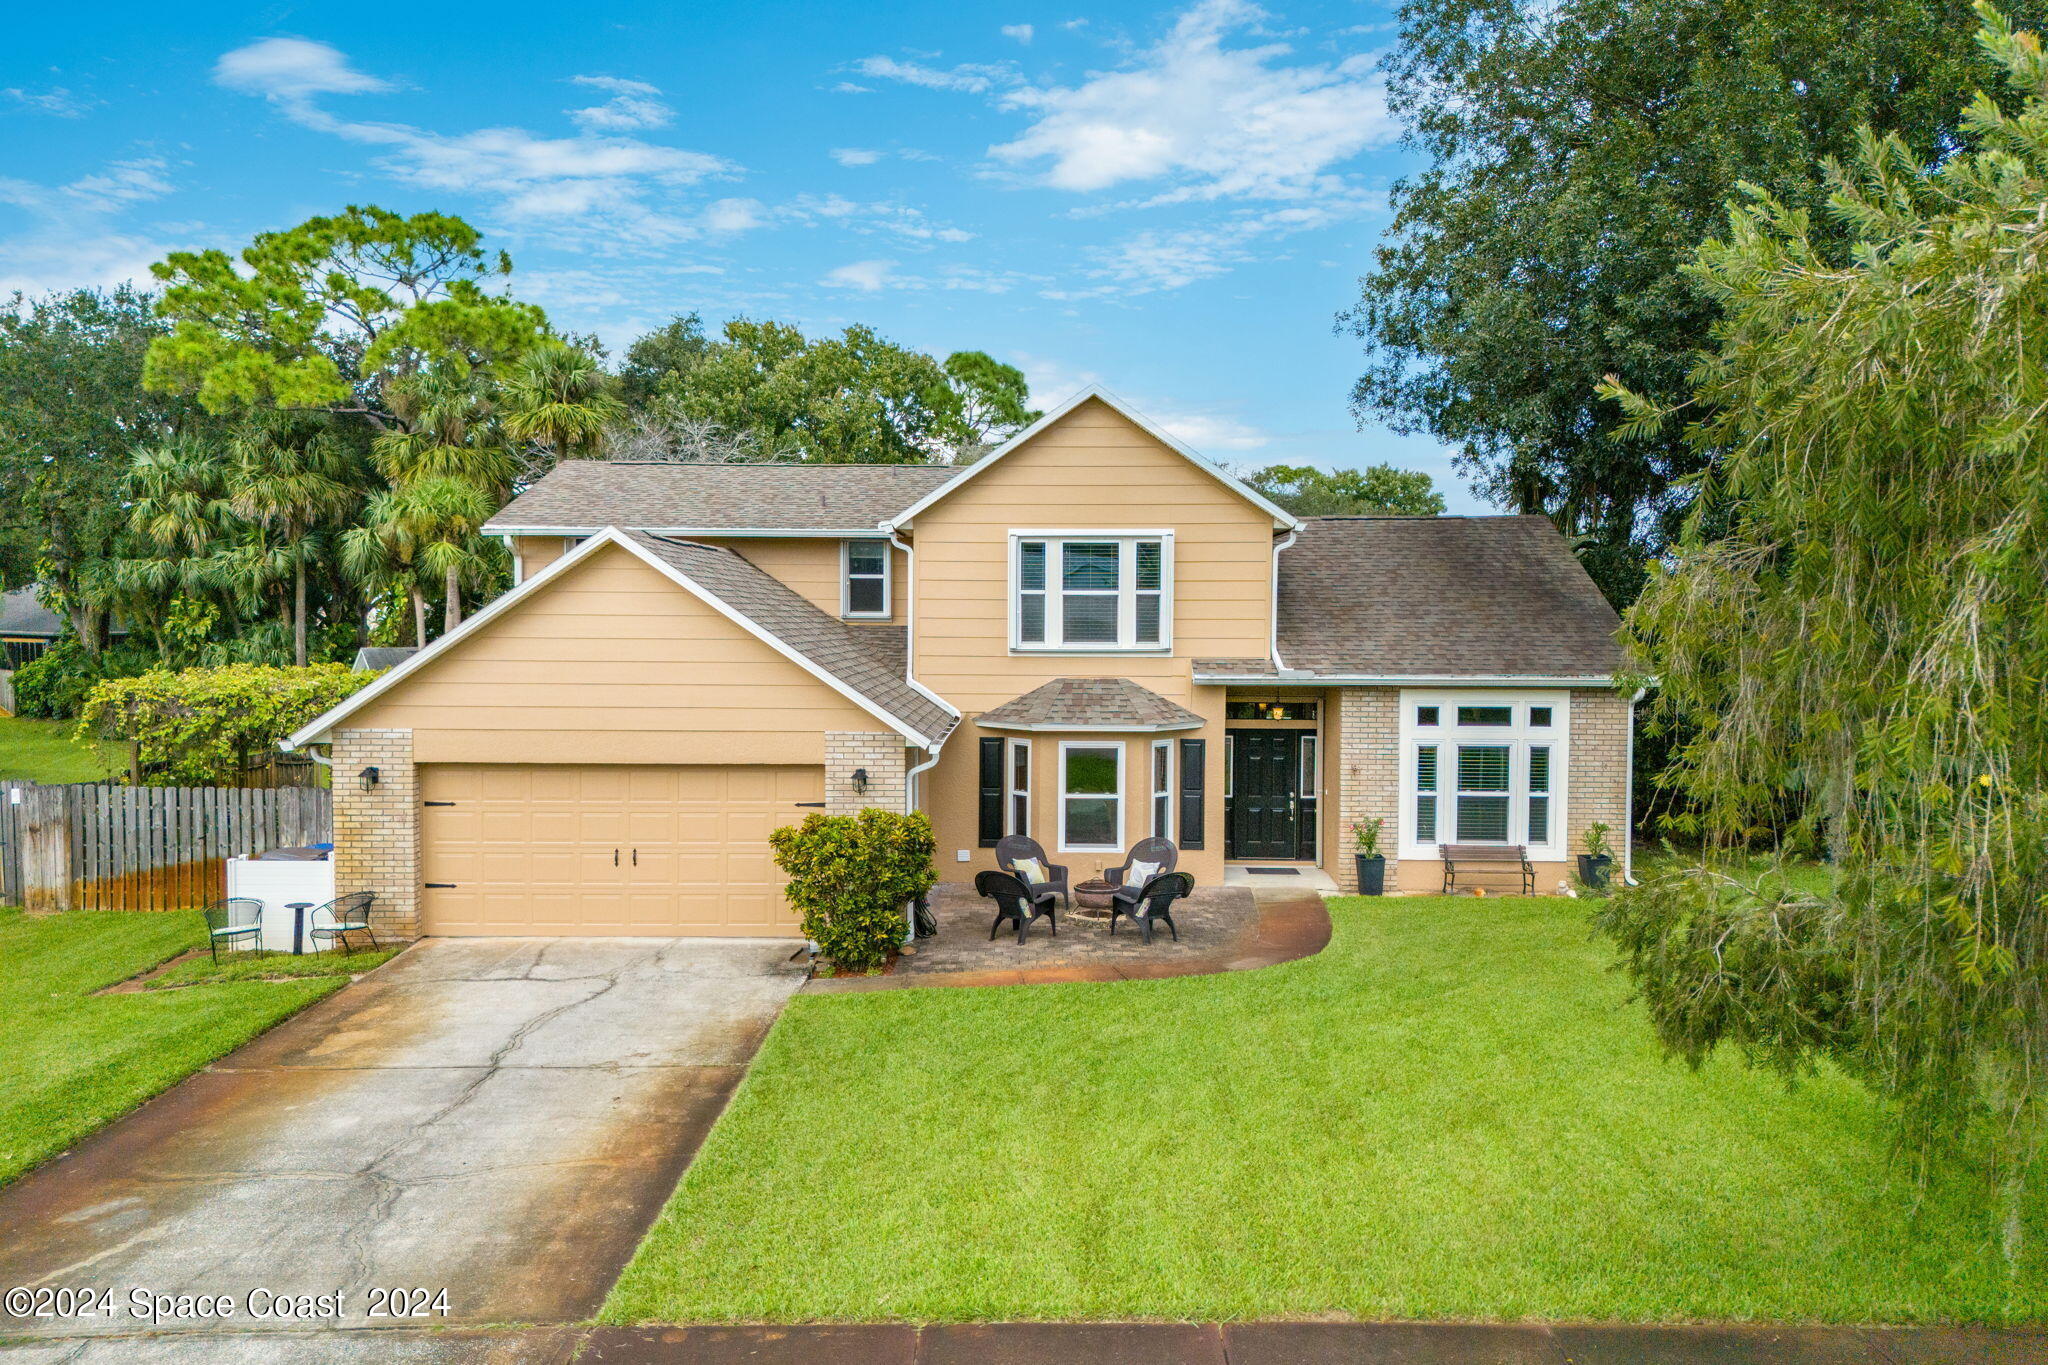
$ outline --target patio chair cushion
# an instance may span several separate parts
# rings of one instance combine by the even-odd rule
[[[227,937],[261,933],[261,925],[250,925],[233,925],[214,929],[210,932],[213,937]]]
[[[1047,867],[1037,860],[1030,858],[1018,858],[1013,861],[1014,875],[1028,885],[1044,884],[1048,879]]]

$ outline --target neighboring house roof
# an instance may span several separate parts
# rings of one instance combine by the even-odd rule
[[[902,629],[883,626],[851,625],[833,617],[730,549],[629,531],[622,534],[728,607],[729,613],[750,622],[931,742],[942,739],[957,721],[955,714],[911,687],[904,675]]]
[[[1125,678],[1058,678],[978,716],[975,723],[982,728],[1031,731],[1109,730],[1124,731],[1161,731],[1198,728],[1205,723],[1202,717]]]
[[[364,647],[359,649],[352,664],[352,671],[380,671],[397,666],[418,652],[418,646],[410,647]]]
[[[0,636],[16,638],[55,638],[63,633],[64,623],[61,617],[41,604],[37,599],[35,587],[23,587],[0,593]]]
[[[484,529],[491,534],[540,533],[592,534],[610,525],[666,534],[793,532],[816,534],[875,534],[882,523],[964,471],[954,466],[796,463],[710,464],[574,460],[562,462],[493,517]]]
[[[955,471],[962,476],[933,487],[907,508],[889,518],[891,527],[907,525],[920,513],[999,462],[1041,432],[1091,399],[1100,401],[1204,473],[1272,517],[1277,527],[1292,528],[1300,524],[1295,516],[1219,468],[1102,387],[1093,385],[1081,390],[965,469]]]
[[[1485,517],[1313,517],[1305,519],[1294,544],[1280,553],[1277,601],[1278,672],[1266,662],[1240,673],[1234,660],[1198,660],[1195,675],[1202,682],[1229,678],[1444,679],[1603,681],[1623,664],[1615,634],[1620,620],[1548,518],[1534,515]]]

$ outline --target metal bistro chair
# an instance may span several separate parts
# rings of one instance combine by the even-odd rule
[[[350,951],[347,936],[351,934],[367,935],[372,949],[379,947],[370,919],[370,910],[375,898],[375,892],[363,891],[341,897],[311,912],[308,918],[307,936],[316,940],[324,937],[330,940],[329,951],[333,951],[336,944],[343,953]],[[321,926],[313,923],[324,910],[332,922]]]
[[[263,902],[252,898],[227,898],[207,907],[203,910],[213,961],[218,962],[219,948],[224,941],[233,947],[244,939],[261,939]]]
[[[1152,943],[1154,921],[1164,922],[1170,929],[1174,942],[1178,941],[1177,927],[1170,912],[1171,903],[1190,894],[1194,881],[1188,873],[1166,872],[1152,878],[1142,890],[1137,901],[1112,900],[1110,934],[1114,936],[1118,916],[1132,918],[1141,927],[1144,943]]]
[[[1057,919],[1052,906],[1057,897],[1052,890],[1027,886],[1023,880],[1006,872],[988,870],[978,874],[974,883],[977,893],[996,902],[998,909],[989,937],[993,940],[1005,921],[1016,921],[1019,945],[1026,943],[1029,925],[1041,916],[1050,920],[1052,937],[1057,935]]]
[[[1004,872],[1025,881],[1034,895],[1047,891],[1057,893],[1066,907],[1071,908],[1070,873],[1068,867],[1051,863],[1045,851],[1038,842],[1024,835],[1009,835],[1000,839],[995,846],[995,855],[999,868]],[[1023,877],[1016,864],[1023,859],[1035,861],[1044,871],[1044,878],[1039,880]]]

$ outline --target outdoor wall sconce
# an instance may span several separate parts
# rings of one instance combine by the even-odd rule
[[[359,778],[362,789],[367,791],[378,785],[380,778],[379,769],[375,766],[370,766],[363,769]]]
[[[869,784],[869,777],[865,768],[858,768],[851,775],[851,780],[856,794],[865,794]]]

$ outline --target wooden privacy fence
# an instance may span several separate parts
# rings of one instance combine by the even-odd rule
[[[79,909],[136,910],[182,909],[208,904],[224,895],[224,863],[232,856],[331,841],[331,792],[317,788],[238,789],[214,787],[142,787],[0,783],[0,901],[35,911]]]

